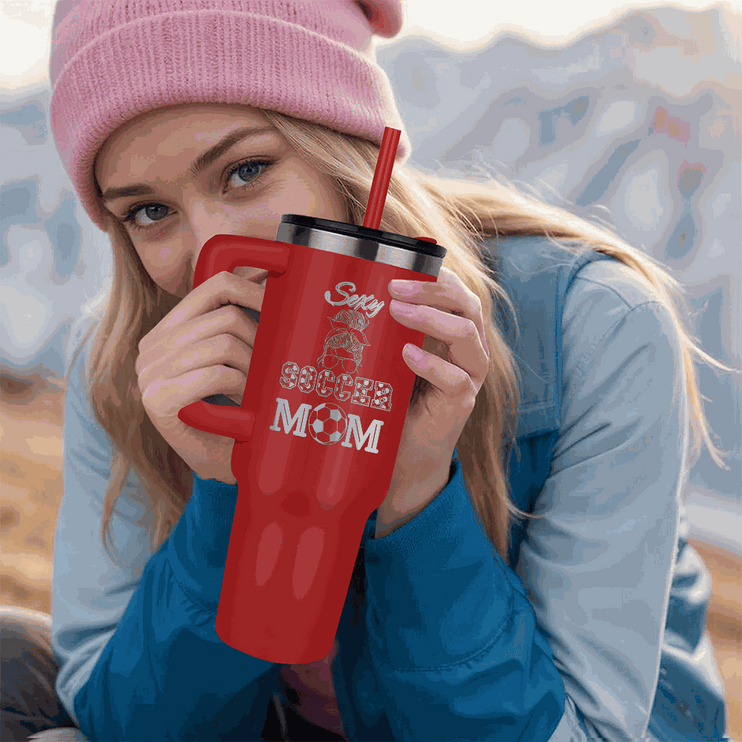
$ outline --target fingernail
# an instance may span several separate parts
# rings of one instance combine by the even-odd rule
[[[415,287],[415,283],[414,281],[398,279],[392,279],[389,284],[389,288],[390,292],[400,295],[406,295],[411,293]]]
[[[411,358],[416,361],[421,361],[424,357],[424,352],[418,347],[412,344],[405,344],[404,349]]]

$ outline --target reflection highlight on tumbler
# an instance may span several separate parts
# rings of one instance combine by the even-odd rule
[[[300,537],[296,551],[296,556],[292,584],[294,598],[299,601],[307,594],[317,573],[323,550],[325,535],[324,529],[311,525]]]
[[[273,573],[277,564],[283,540],[283,534],[281,526],[278,522],[273,522],[266,527],[261,536],[257,551],[255,570],[255,577],[257,586],[261,587],[266,583]]]

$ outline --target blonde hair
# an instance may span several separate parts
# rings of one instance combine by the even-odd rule
[[[702,440],[718,466],[728,469],[712,441],[702,407],[693,356],[721,369],[733,371],[705,353],[685,329],[672,297],[680,298],[681,286],[659,263],[621,240],[613,231],[498,181],[479,183],[426,175],[404,166],[394,167],[380,229],[399,234],[431,237],[448,249],[444,262],[480,299],[491,366],[470,417],[458,441],[457,450],[470,500],[492,545],[507,563],[510,526],[514,518],[529,517],[514,506],[510,497],[507,463],[514,448],[519,410],[520,381],[513,355],[493,318],[494,310],[515,312],[511,302],[488,269],[480,244],[482,239],[519,235],[542,236],[575,252],[594,250],[610,255],[632,269],[668,311],[681,342],[685,387],[691,415],[692,453],[697,456]],[[180,517],[192,489],[192,472],[153,426],[143,408],[135,371],[138,343],[180,300],[161,290],[145,270],[124,228],[111,214],[108,231],[113,243],[113,280],[99,323],[92,347],[88,375],[94,413],[114,445],[110,479],[105,493],[101,538],[111,558],[111,520],[115,504],[132,466],[146,491],[155,519],[150,535],[153,552],[165,540]],[[378,154],[378,145],[274,112],[263,111],[267,119],[310,166],[332,179],[347,203],[350,223],[362,224]],[[428,383],[417,376],[411,405]],[[447,359],[445,346],[434,341],[430,350]]]

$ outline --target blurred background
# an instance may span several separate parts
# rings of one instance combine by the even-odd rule
[[[740,235],[742,200],[742,6],[737,2],[625,3],[597,0],[563,3],[541,0],[492,4],[472,1],[407,0],[407,21],[400,37],[378,44],[377,59],[390,76],[413,147],[411,163],[424,171],[477,179],[497,175],[534,189],[551,202],[568,206],[574,213],[608,223],[633,245],[662,262],[686,289],[686,324],[712,358],[742,369],[742,242]],[[0,5],[0,372],[2,407],[0,411],[0,602],[50,611],[51,552],[56,510],[62,490],[61,465],[62,384],[74,321],[103,298],[111,267],[110,244],[81,209],[54,147],[48,124],[48,62],[53,0],[4,0]],[[723,471],[705,451],[692,469],[685,494],[694,543],[713,571],[714,597],[708,619],[730,702],[730,734],[742,737],[742,586],[742,376],[698,366],[706,413],[717,445],[730,453]]]

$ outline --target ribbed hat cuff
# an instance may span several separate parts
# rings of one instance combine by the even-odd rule
[[[385,125],[403,130],[396,158],[402,163],[409,156],[410,144],[399,115],[388,79],[375,60],[342,43],[296,24],[256,14],[248,24],[243,12],[180,12],[137,20],[104,33],[82,49],[66,64],[54,86],[50,107],[50,120],[58,150],[80,199],[95,224],[104,229],[105,222],[94,180],[94,160],[101,146],[116,129],[144,112],[178,104],[209,103],[237,104],[277,111],[380,143]]]

